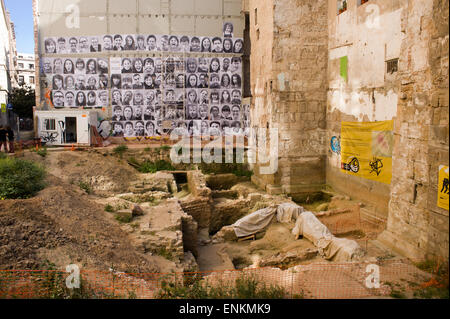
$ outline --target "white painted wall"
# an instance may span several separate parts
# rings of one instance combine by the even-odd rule
[[[357,7],[355,1],[349,1],[349,9],[336,17],[336,10],[330,8],[329,18],[332,17],[329,32],[330,39],[329,62],[330,69],[329,74],[329,85],[330,89],[328,98],[331,111],[338,110],[346,114],[355,116],[359,121],[377,121],[390,120],[396,115],[398,95],[395,88],[389,84],[390,79],[386,74],[386,61],[400,56],[400,46],[402,41],[401,24],[402,8],[392,5],[393,1],[376,0]],[[339,57],[348,56],[348,80],[347,84],[339,75]]]

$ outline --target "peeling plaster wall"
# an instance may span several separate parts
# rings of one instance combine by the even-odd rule
[[[393,175],[387,229],[379,236],[379,240],[407,257],[417,260],[440,257],[448,259],[449,253],[449,211],[437,206],[438,182],[439,165],[449,165],[449,36],[448,26],[449,4],[448,0],[416,0],[407,2],[402,17],[402,31],[406,36],[402,44],[399,70],[401,81],[401,87],[397,118],[394,131],[395,137],[395,144],[393,160]]]
[[[380,183],[348,175],[341,171],[341,156],[331,151],[330,141],[333,136],[340,137],[341,121],[352,121],[361,122],[395,120],[397,112],[398,95],[400,83],[398,73],[388,74],[386,70],[386,61],[400,57],[400,46],[404,36],[401,31],[401,20],[404,1],[380,0],[372,0],[358,7],[357,0],[348,0],[348,10],[337,16],[337,1],[329,0],[328,14],[329,46],[328,78],[329,84],[327,110],[327,183],[337,190],[347,193],[354,198],[364,201],[367,205],[363,213],[381,220],[387,220],[390,192],[390,186]],[[340,57],[348,57],[347,80],[340,75]]]

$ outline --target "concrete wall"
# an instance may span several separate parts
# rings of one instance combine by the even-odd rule
[[[367,205],[363,213],[381,220],[387,220],[388,210],[388,204],[390,197],[390,185],[385,184],[345,174],[341,169],[341,157],[339,153],[333,152],[330,146],[332,136],[340,137],[342,121],[361,122],[395,120],[400,82],[397,72],[392,74],[386,73],[386,61],[399,58],[402,39],[401,24],[401,17],[404,1],[380,0],[373,0],[359,6],[357,0],[348,0],[347,11],[337,15],[337,1],[329,0],[328,16],[329,26],[329,50],[328,75],[329,83],[327,113],[327,183],[336,190],[347,193],[352,197],[364,201]],[[343,56],[348,58],[347,80],[340,75],[340,60]]]
[[[449,211],[437,207],[438,179],[439,165],[449,165],[449,96],[448,87],[449,36],[448,25],[449,3],[445,0],[418,0],[407,1],[402,14],[402,32],[406,33],[401,45],[400,70],[401,87],[395,129],[395,146],[393,160],[394,168],[387,229],[378,239],[403,254],[413,259],[434,258],[438,256],[448,258],[449,248]]]

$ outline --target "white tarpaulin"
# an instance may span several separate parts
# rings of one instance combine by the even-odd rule
[[[364,252],[355,241],[341,238],[335,238],[324,224],[322,224],[312,212],[303,212],[298,218],[292,232],[298,239],[298,235],[302,235],[313,243],[317,248],[318,246],[319,253],[322,257],[328,260],[339,261],[350,261],[363,256]]]
[[[277,221],[280,223],[289,223],[293,220],[296,221],[298,217],[304,210],[304,208],[293,203],[283,203],[278,206],[277,211]]]
[[[270,223],[276,212],[276,207],[269,207],[257,211],[246,216],[242,218],[235,222],[232,226],[234,229],[236,236],[239,237],[249,236],[250,235],[255,234],[260,231],[267,227]]]

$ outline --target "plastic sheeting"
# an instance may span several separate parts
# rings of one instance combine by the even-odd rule
[[[235,222],[232,226],[233,226],[235,233],[237,237],[243,237],[255,234],[268,226],[272,220],[277,210],[275,206],[273,206],[259,210],[244,217]]]
[[[278,206],[277,211],[277,221],[280,223],[289,223],[293,220],[296,221],[298,217],[304,210],[304,208],[293,203],[283,203]]]
[[[355,260],[364,255],[364,252],[356,242],[352,240],[334,237],[325,225],[320,222],[312,212],[303,212],[297,219],[294,229],[292,231],[293,235],[297,238],[302,235],[313,243],[318,249],[321,256],[328,260],[339,261],[341,262]]]

